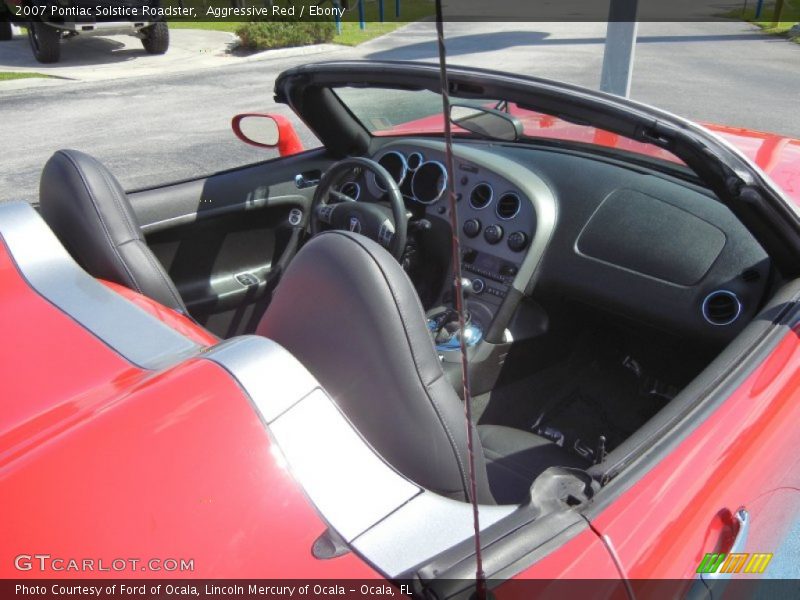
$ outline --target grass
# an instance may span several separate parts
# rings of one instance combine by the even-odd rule
[[[182,21],[169,21],[169,29],[197,29],[221,31],[235,33],[241,23],[237,22],[220,21],[206,21],[202,22]]]
[[[41,78],[50,78],[50,76],[45,74],[36,73],[28,72],[0,72],[0,81],[5,81],[18,79]]]
[[[399,18],[395,18],[395,0],[384,0],[384,23],[379,22],[379,8],[377,0],[367,1],[365,3],[365,30],[360,30],[357,8],[352,8],[345,16],[342,26],[342,33],[336,36],[335,42],[343,45],[354,46],[391,32],[408,23],[417,21],[435,14],[435,4],[430,0],[401,0],[401,14]],[[357,6],[354,1],[353,6]]]
[[[342,23],[342,33],[335,36],[334,43],[350,46],[354,46],[391,32],[406,24],[434,15],[435,7],[433,0],[401,0],[401,14],[399,18],[395,17],[395,0],[384,0],[384,23],[379,22],[379,0],[365,0],[365,30],[360,29],[357,0],[351,0],[351,8],[346,13]],[[222,31],[235,33],[241,23],[234,21],[220,20],[210,21],[170,21],[170,29],[198,29]],[[188,6],[195,5],[199,7],[204,3],[200,0],[187,0],[184,5]],[[225,1],[221,6],[230,6],[230,2]],[[203,10],[198,7],[198,12],[202,14]]]
[[[767,34],[785,36],[794,25],[800,22],[800,0],[784,0],[784,7],[781,16],[781,21],[777,22],[773,21],[775,6],[774,2],[769,3],[765,3],[760,16],[756,20],[755,11],[755,5],[746,7],[744,10],[735,10],[725,14],[725,17],[741,19],[752,23],[758,26]],[[795,43],[800,43],[800,38],[794,38]]]

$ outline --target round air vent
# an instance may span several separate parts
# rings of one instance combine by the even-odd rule
[[[483,209],[491,203],[493,196],[493,188],[487,183],[478,183],[472,190],[470,194],[469,201],[470,206],[477,210]]]
[[[718,290],[709,294],[703,301],[702,308],[703,317],[712,325],[721,326],[729,325],[738,319],[742,311],[742,304],[737,295],[732,292],[725,290]]]
[[[505,220],[513,219],[519,212],[521,204],[520,197],[513,193],[506,193],[501,196],[497,202],[496,213],[499,218]]]

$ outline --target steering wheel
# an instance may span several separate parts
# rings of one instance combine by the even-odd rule
[[[405,205],[398,185],[386,169],[373,160],[360,157],[351,157],[339,161],[330,167],[320,180],[315,192],[311,208],[311,235],[321,232],[323,224],[333,229],[347,230],[359,233],[376,241],[384,247],[399,261],[405,248],[407,235],[407,221]],[[360,202],[334,189],[344,176],[356,169],[368,170],[374,174],[378,183],[387,191],[391,209],[376,203]],[[340,201],[332,204],[327,202],[332,197]]]

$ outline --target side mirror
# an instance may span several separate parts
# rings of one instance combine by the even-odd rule
[[[301,152],[305,149],[289,119],[281,115],[277,115],[250,113],[236,115],[232,120],[232,128],[236,136],[241,140],[251,145],[262,148],[273,148],[277,147],[281,156],[287,156]]]

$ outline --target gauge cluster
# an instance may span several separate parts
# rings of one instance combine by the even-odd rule
[[[495,254],[502,246],[514,253],[522,252],[528,247],[531,235],[535,228],[535,214],[531,203],[512,185],[499,175],[477,165],[456,159],[456,180],[455,185],[462,240],[492,247]],[[375,160],[388,171],[398,184],[407,202],[425,205],[430,216],[448,217],[449,209],[445,196],[448,175],[444,163],[444,156],[427,156],[419,151],[404,148],[380,151],[376,154]],[[372,194],[379,196],[386,191],[371,173],[369,184]]]
[[[536,230],[536,212],[532,200],[498,170],[476,161],[456,156],[454,162],[459,235],[462,249],[462,268],[474,283],[474,292],[493,304],[501,303],[519,272]],[[441,219],[450,224],[450,206],[445,193],[448,183],[444,152],[438,149],[417,146],[412,143],[395,143],[378,151],[373,158],[388,171],[398,184],[406,200],[407,207],[416,215],[429,219]],[[379,198],[385,192],[374,177],[370,175],[368,185],[372,194]]]
[[[376,162],[386,169],[398,185],[405,199],[425,205],[433,204],[443,196],[447,186],[447,172],[442,162],[431,160],[426,160],[423,154],[417,151],[406,152],[391,150],[379,154],[376,158]],[[386,190],[374,174],[369,174],[369,183],[375,193],[384,194]]]

